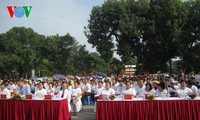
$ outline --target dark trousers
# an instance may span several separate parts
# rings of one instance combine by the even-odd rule
[[[83,105],[85,105],[85,101],[89,95],[90,96],[91,96],[91,92],[84,92],[84,93],[81,99]]]

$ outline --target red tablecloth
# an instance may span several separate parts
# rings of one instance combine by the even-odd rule
[[[97,101],[96,112],[96,120],[200,120],[200,100],[165,100],[167,101],[161,100],[146,100],[144,101]]]
[[[68,110],[68,104],[67,99],[63,100],[0,100],[0,120],[71,120],[70,114]]]

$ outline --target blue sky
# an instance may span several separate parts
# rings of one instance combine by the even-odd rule
[[[86,44],[88,50],[91,52],[95,51],[95,49],[91,47],[91,45],[87,43],[87,40],[83,32],[83,27],[87,25],[88,23],[89,15],[91,11],[93,6],[100,5],[105,1],[103,0],[0,0],[0,33],[4,33],[10,29],[15,26],[18,26],[31,27],[34,31],[47,36],[50,35],[54,35],[58,33],[60,35],[64,35],[68,33],[69,33],[81,44]],[[30,14],[29,18],[24,17],[22,18],[18,18],[14,17],[11,19],[7,10],[6,6],[15,6],[32,6],[32,10]]]

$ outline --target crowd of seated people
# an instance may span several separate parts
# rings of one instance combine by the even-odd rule
[[[86,102],[90,96],[91,103],[95,105],[95,101],[99,98],[100,95],[107,96],[108,100],[110,95],[129,95],[133,98],[143,97],[147,94],[150,94],[156,97],[178,97],[187,96],[192,93],[199,94],[200,73],[192,76],[183,78],[173,77],[148,76],[142,77],[130,77],[126,76],[122,77],[105,77],[107,78],[97,77],[93,78],[93,77],[84,78],[76,77],[65,79],[55,79],[57,80],[51,78],[47,79],[37,79],[36,81],[32,80],[23,79],[17,80],[0,80],[0,94],[6,94],[7,99],[11,98],[11,91],[20,94],[27,95],[31,94],[38,98],[44,98],[44,95],[50,95],[53,97],[65,98],[68,99],[69,106],[68,109],[76,115],[82,108],[86,103]]]

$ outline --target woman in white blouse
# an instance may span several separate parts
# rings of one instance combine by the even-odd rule
[[[55,90],[53,87],[53,83],[49,83],[48,87],[49,85],[49,88],[47,90],[47,94],[50,95],[54,96]]]
[[[125,89],[122,91],[123,95],[131,95],[133,99],[134,98],[136,97],[136,93],[135,89],[131,88],[131,84],[130,81],[127,81],[126,84],[126,89]]]
[[[145,84],[145,88],[142,92],[142,94],[144,97],[146,93],[147,94],[155,95],[155,91],[156,92],[153,88],[151,83],[147,83]]]
[[[192,93],[192,90],[191,89],[187,87],[186,83],[187,82],[183,80],[179,83],[181,83],[181,87],[178,91],[177,89],[177,96],[180,97],[188,97],[188,95]]]
[[[48,94],[46,93],[48,92],[44,89],[44,85],[41,81],[38,85],[39,87],[39,91],[38,89],[35,93],[35,96],[38,98],[44,98],[44,95]]]
[[[114,95],[115,94],[115,90],[112,88],[111,87],[111,83],[112,82],[108,81],[106,82],[105,83],[105,88],[102,92],[102,94],[104,97],[104,99],[109,99],[110,94],[111,95]]]
[[[167,88],[165,87],[165,83],[162,83],[158,84],[158,89],[157,89],[155,94],[156,94],[157,97],[168,97],[169,95],[168,91],[164,88]]]
[[[74,115],[77,115],[77,111],[78,112],[82,109],[82,105],[81,98],[82,92],[80,88],[79,87],[79,81],[75,81],[74,84],[74,88],[72,90],[71,98],[70,105],[71,103],[72,112],[74,112]]]

